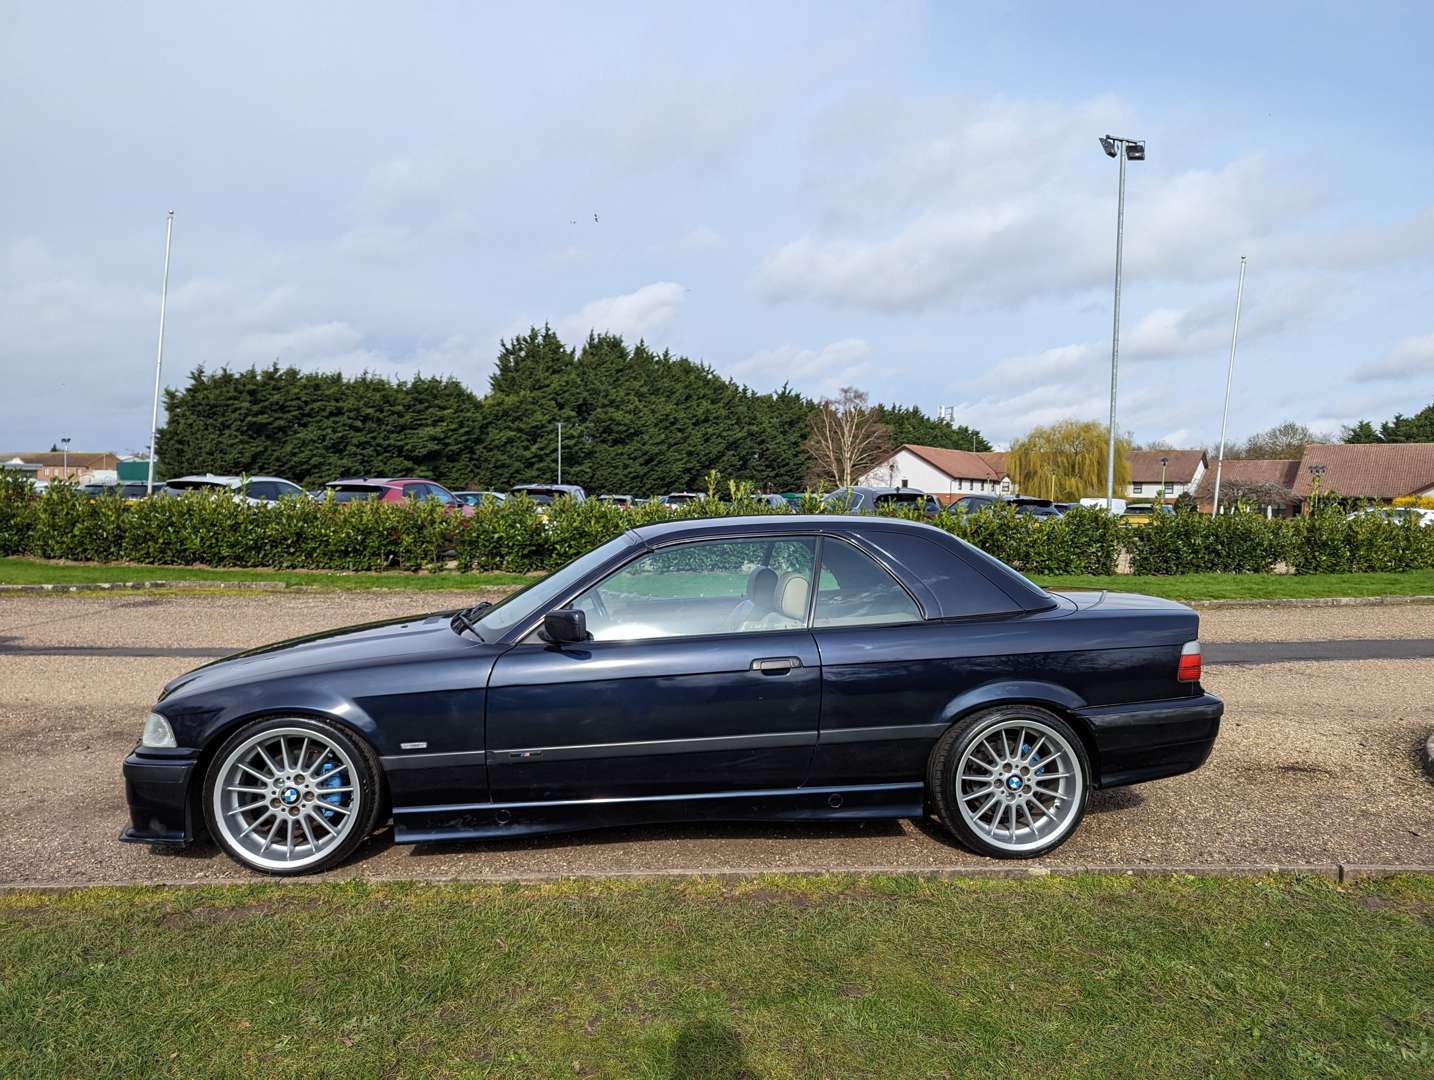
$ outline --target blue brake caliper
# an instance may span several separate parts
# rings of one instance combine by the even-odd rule
[[[1037,763],[1042,760],[1040,754],[1031,758],[1030,763],[1033,769],[1033,775],[1038,776],[1042,775],[1046,771],[1044,766],[1036,768]],[[1027,742],[1021,746],[1020,752],[1023,757],[1030,753],[1032,748]]]
[[[320,775],[325,778],[319,784],[320,789],[342,787],[341,777],[337,774],[340,770],[336,763],[331,761],[326,763],[320,771]],[[335,805],[341,805],[341,794],[320,795],[320,801]],[[334,815],[333,811],[325,810],[322,812],[326,819],[331,819]]]

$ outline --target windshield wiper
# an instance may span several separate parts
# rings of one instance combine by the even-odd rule
[[[488,601],[483,601],[479,603],[455,612],[450,621],[450,627],[454,633],[461,635],[465,630],[471,631],[482,641],[482,636],[476,628],[475,616],[493,605]]]

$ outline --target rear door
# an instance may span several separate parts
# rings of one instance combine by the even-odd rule
[[[815,546],[813,538],[780,536],[686,542],[646,552],[579,596],[569,605],[585,612],[594,640],[580,645],[551,646],[530,635],[496,662],[487,696],[487,738],[490,782],[495,802],[679,796],[710,792],[796,788],[805,780],[817,739],[821,682],[818,652],[807,624]]]

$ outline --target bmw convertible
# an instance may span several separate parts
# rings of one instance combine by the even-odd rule
[[[332,868],[390,819],[397,843],[486,838],[679,820],[808,821],[935,816],[966,848],[998,859],[1043,856],[1073,835],[1093,789],[1150,781],[1198,769],[1216,740],[1223,705],[1201,689],[1197,614],[1183,605],[1136,594],[1051,592],[939,528],[906,520],[820,515],[675,521],[633,528],[497,604],[342,629],[255,649],[201,667],[166,685],[123,767],[131,819],[122,840],[187,845],[203,831],[243,866],[278,875]]]

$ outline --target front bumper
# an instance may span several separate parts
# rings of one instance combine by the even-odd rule
[[[194,841],[194,826],[192,815],[191,784],[197,765],[197,751],[186,749],[164,749],[137,747],[124,761],[123,772],[131,822],[118,839],[126,842],[183,845]]]
[[[1108,787],[1132,784],[1182,774],[1199,768],[1208,756],[1218,733],[1224,703],[1213,695],[1203,693],[1194,697],[1082,709],[1077,713],[1093,731],[1098,755],[1098,787]]]

